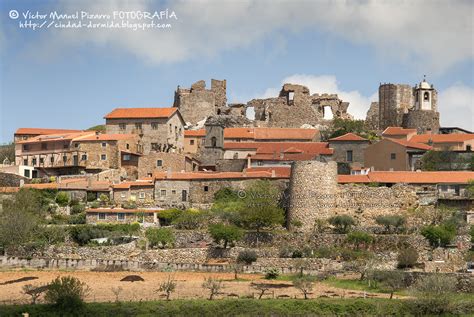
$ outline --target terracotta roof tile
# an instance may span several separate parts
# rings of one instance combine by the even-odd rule
[[[83,142],[84,141],[110,141],[125,140],[134,139],[136,136],[132,134],[101,134],[95,135],[87,135],[83,137],[79,137],[74,139],[74,141],[79,141]]]
[[[175,108],[117,108],[110,112],[103,118],[108,119],[131,118],[169,118],[179,109]]]
[[[184,137],[205,137],[206,133],[206,130],[204,129],[201,129],[197,130],[185,130],[184,133]]]
[[[119,184],[115,184],[111,186],[115,189],[128,189],[132,187],[154,187],[152,180],[148,181],[149,180],[144,180],[140,181],[128,182],[123,182]]]
[[[95,132],[91,132],[90,131],[86,132],[64,133],[57,134],[41,135],[34,137],[31,138],[27,140],[15,142],[18,144],[25,144],[29,143],[46,142],[67,141],[71,141],[77,138],[91,136],[95,135]]]
[[[338,175],[338,178],[337,176],[338,183],[369,183],[370,181],[368,177],[368,175]]]
[[[382,133],[382,135],[398,135],[396,136],[403,135],[408,135],[414,133],[418,132],[417,131],[416,129],[406,129],[399,127],[387,127]]]
[[[456,172],[450,171],[428,172],[400,171],[372,171],[365,175],[338,175],[338,183],[368,183],[372,182],[381,183],[397,183],[420,184],[446,184],[450,183],[457,184],[465,184],[474,179],[474,172]]]
[[[18,187],[0,187],[0,192],[3,193],[15,193],[19,191],[21,189]]]
[[[368,141],[368,140],[353,133],[347,133],[341,136],[329,139],[329,141],[333,141],[331,142],[338,141]]]
[[[251,160],[270,161],[300,161],[313,160],[317,158],[319,154],[309,153],[283,153],[283,155],[282,156],[279,152],[274,154],[261,154],[249,155],[249,156]]]
[[[244,139],[265,140],[306,140],[310,141],[315,139],[318,133],[318,129],[310,129],[288,128],[225,128],[224,131],[224,138],[231,139]]]
[[[58,184],[56,183],[42,183],[38,184],[26,184],[23,186],[24,188],[41,189],[58,189]]]
[[[154,174],[155,180],[187,180],[210,179],[253,179],[268,178],[272,178],[272,173],[267,171],[252,171],[248,172],[170,172],[172,173],[164,172],[158,172]],[[276,178],[288,178],[283,176],[276,176]]]
[[[86,213],[154,213],[162,210],[164,209],[134,209],[114,208],[88,208],[90,209],[86,209]]]
[[[426,143],[432,142],[435,143],[462,143],[466,141],[473,140],[474,138],[474,134],[422,134],[418,135],[415,135],[409,139],[411,142]]]
[[[387,140],[397,143],[404,146],[408,148],[411,148],[423,150],[430,150],[433,148],[430,146],[422,143],[412,142],[410,139],[410,141],[398,139],[393,139],[387,138]]]
[[[287,151],[295,153],[306,153],[322,155],[329,155],[333,154],[333,149],[329,148],[327,142],[224,142],[224,149],[229,150],[255,150],[259,154],[267,154],[278,153]]]
[[[291,166],[283,167],[279,166],[277,167],[254,167],[246,169],[247,172],[257,172],[264,171],[269,173],[273,173],[271,172],[274,171],[276,176],[281,177],[287,177],[289,178],[291,174]]]
[[[41,135],[54,134],[67,133],[82,132],[82,130],[61,129],[41,128],[18,128],[15,133],[17,135]]]
[[[254,128],[225,128],[224,131],[224,138],[231,138],[250,139],[254,139]]]

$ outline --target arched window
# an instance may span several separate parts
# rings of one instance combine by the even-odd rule
[[[424,101],[429,101],[429,92],[425,92],[424,95]]]
[[[212,147],[216,147],[217,143],[217,141],[216,137],[212,137],[211,140],[211,145]]]

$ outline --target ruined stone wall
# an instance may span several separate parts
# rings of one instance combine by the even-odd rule
[[[22,176],[10,173],[6,173],[0,172],[0,187],[20,187],[22,180],[24,184],[30,183],[32,181],[31,180]]]
[[[365,127],[370,130],[378,130],[379,128],[379,103],[377,102],[372,102],[368,111],[367,111],[365,123]]]
[[[414,105],[413,89],[410,85],[398,84],[384,84],[379,86],[379,128],[382,130],[390,126],[402,126],[403,114],[408,112]]]
[[[186,158],[184,154],[175,153],[157,152],[151,152],[147,155],[141,156],[139,160],[138,167],[138,177],[141,178],[146,177],[155,172],[173,171],[178,172],[186,170]],[[161,166],[158,166],[158,161],[161,160]]]
[[[429,132],[437,134],[439,130],[440,124],[439,119],[440,121],[439,112],[427,110],[413,110],[405,114],[403,118],[403,122],[402,126],[405,128],[417,129],[417,134],[429,133]]]
[[[230,172],[241,172],[247,165],[247,159],[222,159],[216,161],[216,169],[217,171]]]

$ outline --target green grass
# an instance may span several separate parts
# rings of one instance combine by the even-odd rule
[[[322,282],[330,286],[344,289],[364,291],[370,292],[383,293],[390,293],[390,290],[386,289],[380,283],[372,282],[370,287],[368,281],[364,280],[354,279],[339,279],[332,277]],[[406,290],[403,290],[394,292],[394,294],[401,295],[405,296],[408,295]]]
[[[32,316],[112,316],[116,317],[125,316],[258,316],[340,316],[408,316],[409,312],[403,302],[399,300],[375,299],[326,299],[308,300],[282,299],[278,300],[272,299],[264,300],[242,299],[234,300],[183,300],[115,303],[90,303],[85,305],[83,309],[76,309],[71,313],[59,312],[53,305],[7,306],[0,307],[0,316],[19,316],[24,312],[28,312]]]

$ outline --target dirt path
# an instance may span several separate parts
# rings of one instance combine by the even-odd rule
[[[86,300],[102,302],[115,301],[115,296],[112,289],[123,288],[119,295],[119,300],[124,301],[156,300],[162,298],[160,293],[155,291],[159,286],[160,282],[165,281],[170,274],[177,282],[177,288],[170,298],[189,299],[206,298],[209,293],[201,287],[205,278],[210,276],[223,280],[222,294],[217,297],[228,298],[230,294],[235,294],[239,297],[257,295],[258,291],[251,287],[252,282],[277,284],[269,290],[265,297],[302,297],[301,293],[293,287],[291,282],[285,281],[272,281],[264,280],[262,275],[254,274],[239,274],[239,278],[247,281],[234,281],[234,273],[175,272],[171,273],[161,272],[98,272],[76,271],[72,272],[58,271],[6,271],[0,273],[0,303],[11,304],[28,303],[29,297],[22,293],[22,287],[27,284],[40,285],[46,284],[58,276],[74,276],[87,284],[90,288],[90,293]],[[364,291],[353,291],[336,288],[320,283],[316,283],[311,298],[323,296],[332,297],[364,297]],[[129,282],[119,281],[127,275],[139,275],[145,281]],[[370,297],[388,297],[388,294],[378,294],[370,293]],[[33,280],[12,282],[19,279],[24,279],[30,277],[38,278]]]

